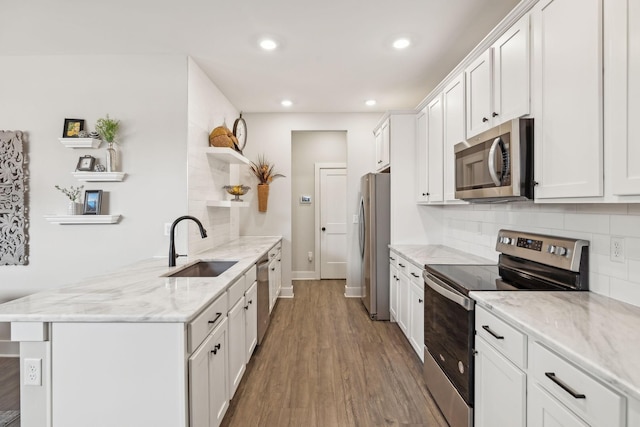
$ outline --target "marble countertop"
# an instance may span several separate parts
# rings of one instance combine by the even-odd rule
[[[191,257],[179,258],[176,267],[168,267],[166,258],[150,259],[133,264],[112,273],[88,279],[72,285],[53,290],[40,292],[0,305],[0,321],[7,322],[17,321],[40,322],[188,322],[226,290],[232,283],[252,266],[264,254],[281,240],[280,236],[259,237],[245,236],[211,250],[204,251]],[[210,278],[177,277],[173,278],[160,276],[196,260],[238,260],[236,264],[219,276]]]
[[[640,340],[638,336],[640,329],[640,307],[635,306],[589,292],[541,292],[521,291],[519,292],[471,292],[471,296],[480,305],[527,334],[529,338],[543,343],[601,380],[640,400]]]
[[[422,270],[426,264],[489,264],[493,265],[498,264],[494,261],[484,258],[452,248],[442,245],[389,245],[390,249],[402,256]]]

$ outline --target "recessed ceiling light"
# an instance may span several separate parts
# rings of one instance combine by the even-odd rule
[[[368,100],[364,103],[368,106],[373,106],[377,104],[376,100],[372,99]]]
[[[267,50],[272,50],[276,49],[278,45],[274,40],[270,39],[262,39],[259,44],[262,49]]]
[[[411,43],[409,39],[407,38],[398,38],[400,39],[396,39],[393,43],[393,47],[396,49],[404,49],[408,47]]]
[[[293,105],[293,102],[290,100],[283,100],[282,102],[281,100],[281,105],[285,107],[289,107]]]

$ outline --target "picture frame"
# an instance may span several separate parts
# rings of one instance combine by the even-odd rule
[[[63,138],[78,138],[80,131],[84,130],[85,120],[81,119],[73,119],[65,118],[64,122],[63,133]]]
[[[103,190],[86,190],[84,198],[83,215],[100,215],[101,210],[102,198]]]
[[[96,160],[93,156],[87,155],[84,156],[81,156],[78,161],[76,168],[76,171],[93,171],[95,164]]]

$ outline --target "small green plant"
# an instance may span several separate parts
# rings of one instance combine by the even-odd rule
[[[102,139],[108,143],[114,143],[120,125],[120,121],[111,119],[107,113],[106,118],[101,118],[97,120],[96,125],[96,130],[100,135]]]
[[[77,202],[79,201],[79,197],[84,186],[81,186],[77,187],[71,186],[70,189],[63,188],[55,184],[55,188],[59,190],[63,193],[73,202]]]

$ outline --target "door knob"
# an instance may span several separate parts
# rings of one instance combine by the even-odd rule
[[[326,231],[326,227],[322,227],[321,229],[322,231]]]

